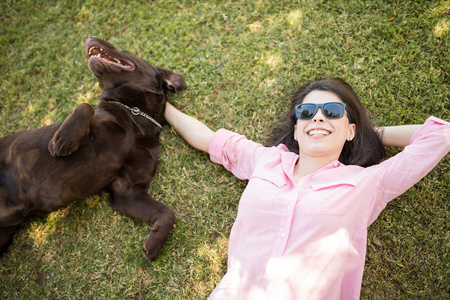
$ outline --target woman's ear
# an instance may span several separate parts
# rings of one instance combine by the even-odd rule
[[[298,141],[297,140],[296,134],[297,130],[297,125],[295,125],[294,128],[294,140]]]
[[[352,141],[355,136],[356,131],[356,127],[354,123],[350,123],[352,124],[349,124],[348,135],[347,141]]]

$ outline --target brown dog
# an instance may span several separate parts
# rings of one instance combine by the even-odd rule
[[[179,92],[187,87],[181,76],[170,71],[156,67],[126,51],[120,51],[105,41],[92,37],[86,41],[85,51],[89,67],[98,80],[101,88],[100,102],[96,111],[88,104],[79,104],[63,122],[37,129],[24,131],[0,139],[0,256],[4,253],[12,241],[15,231],[28,215],[48,214],[72,202],[98,193],[103,190],[109,192],[112,208],[130,217],[153,223],[152,228],[144,243],[144,254],[150,260],[154,260],[157,256],[174,224],[175,218],[173,211],[166,205],[156,200],[146,192],[155,173],[160,148],[159,137],[164,116],[167,91]]]

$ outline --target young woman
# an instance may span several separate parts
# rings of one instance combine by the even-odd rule
[[[389,201],[403,193],[428,173],[450,151],[450,124],[433,117],[429,118],[424,125],[386,127],[376,133],[360,101],[350,86],[340,79],[325,79],[306,84],[294,95],[291,109],[286,118],[275,128],[269,141],[272,147],[266,147],[248,140],[241,135],[222,129],[214,132],[201,122],[182,113],[167,103],[165,118],[183,138],[195,148],[209,152],[212,161],[221,164],[239,178],[250,180],[240,200],[238,214],[230,235],[227,273],[211,295],[210,299],[359,299],[366,249],[367,227],[374,221]],[[383,145],[406,147],[401,153],[377,165],[385,151]]]

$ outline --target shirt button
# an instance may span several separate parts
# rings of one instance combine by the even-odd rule
[[[285,236],[285,233],[281,233],[281,237],[284,238],[285,238],[286,234]]]
[[[291,211],[291,207],[289,205],[287,208],[287,211]]]

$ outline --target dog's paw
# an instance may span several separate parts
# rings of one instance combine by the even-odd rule
[[[157,257],[167,238],[167,234],[164,233],[158,230],[157,226],[154,226],[151,231],[148,235],[144,243],[143,252],[145,257],[151,261],[154,261]]]
[[[78,143],[73,143],[70,139],[66,139],[62,136],[55,134],[56,135],[52,138],[48,144],[48,149],[51,155],[54,156],[66,156],[77,150],[79,146]]]

